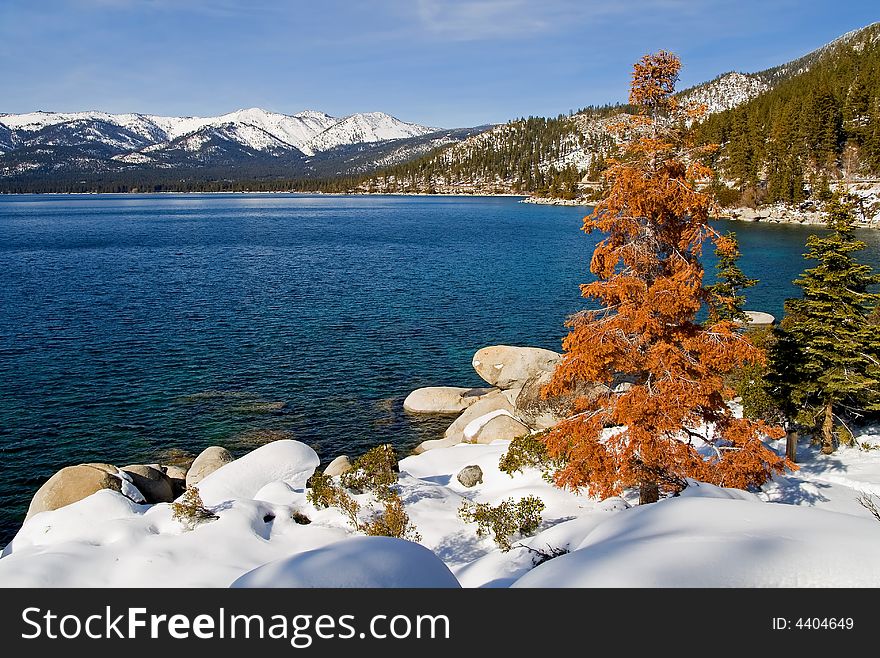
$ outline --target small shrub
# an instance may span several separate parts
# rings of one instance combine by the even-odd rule
[[[545,562],[560,556],[568,554],[571,551],[567,548],[559,547],[553,547],[547,544],[547,550],[538,549],[519,543],[512,546],[515,548],[523,548],[533,555],[532,560],[533,566],[537,567]]]
[[[494,507],[486,503],[472,503],[464,500],[459,510],[459,517],[466,522],[474,522],[478,524],[477,537],[484,537],[491,533],[496,544],[505,552],[509,551],[512,547],[511,540],[514,535],[528,536],[534,534],[542,520],[541,514],[545,507],[544,502],[534,496],[528,496],[516,502],[511,497]]]
[[[303,525],[307,525],[311,523],[310,518],[306,515],[298,510],[293,510],[291,514],[292,519],[296,524]]]
[[[409,519],[400,496],[392,487],[398,480],[398,470],[397,461],[393,447],[389,445],[383,445],[372,449],[354,461],[351,471],[341,474],[338,485],[332,477],[320,472],[313,474],[307,482],[307,500],[319,509],[335,507],[344,515],[353,529],[369,535],[395,537],[417,542],[422,539]],[[373,513],[369,521],[361,521],[362,505],[351,494],[369,493],[382,504],[382,510]],[[371,501],[366,509],[374,508]]]
[[[420,542],[422,538],[411,523],[400,496],[396,492],[392,492],[383,502],[384,507],[382,511],[373,515],[372,519],[360,527],[365,534],[372,536],[383,536],[409,540],[415,542]]]
[[[198,491],[197,487],[188,487],[178,501],[171,503],[171,506],[173,518],[181,523],[191,531],[198,525],[204,522],[215,520],[219,517],[209,509],[205,507]]]
[[[399,469],[394,449],[391,445],[386,444],[375,447],[359,457],[353,462],[351,470],[342,474],[340,481],[342,486],[356,493],[372,492],[381,497],[387,493],[388,488],[397,482]]]
[[[323,509],[334,505],[335,490],[336,488],[331,477],[326,475],[321,471],[316,470],[306,483],[307,491],[307,499],[312,505],[318,509]]]
[[[863,507],[878,521],[880,521],[880,509],[874,501],[874,496],[863,491],[857,499],[857,502]]]
[[[499,469],[512,477],[517,472],[521,472],[528,467],[533,467],[543,471],[546,479],[559,465],[549,457],[545,445],[540,438],[544,433],[536,433],[513,439],[510,444],[507,451],[499,461]]]

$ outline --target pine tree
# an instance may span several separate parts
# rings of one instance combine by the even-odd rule
[[[727,403],[734,395],[724,377],[743,363],[763,360],[761,352],[738,332],[736,323],[725,319],[704,328],[696,319],[712,297],[702,282],[704,272],[699,258],[704,242],[712,236],[724,246],[725,242],[708,226],[713,199],[698,188],[698,182],[711,180],[712,171],[694,158],[706,157],[712,149],[694,149],[686,142],[685,120],[696,112],[680,109],[673,95],[680,63],[670,52],[646,56],[635,65],[630,100],[640,112],[618,127],[626,140],[622,158],[608,161],[606,195],[583,223],[585,232],[600,231],[608,234],[594,249],[590,267],[597,280],[581,287],[583,296],[598,303],[600,309],[583,311],[569,319],[563,359],[544,393],[551,395],[569,393],[584,383],[601,382],[609,388],[605,394],[578,400],[576,413],[543,436],[549,456],[562,464],[555,474],[557,484],[574,488],[586,487],[590,494],[606,497],[638,485],[642,502],[654,502],[661,492],[681,490],[689,477],[735,488],[757,486],[790,464],[763,445],[762,436],[782,437],[782,429],[734,416]],[[620,374],[633,383],[626,391],[614,386]]]
[[[729,232],[716,240],[715,256],[719,259],[716,265],[718,282],[707,288],[711,296],[709,304],[710,308],[709,321],[713,324],[723,320],[746,323],[748,319],[743,309],[745,298],[741,293],[746,289],[757,284],[758,280],[747,277],[737,265],[741,255],[735,232]]]
[[[771,354],[771,377],[777,393],[799,424],[821,432],[822,453],[829,454],[835,450],[835,425],[847,434],[842,413],[860,415],[866,410],[880,410],[880,337],[869,319],[880,300],[880,295],[870,292],[870,286],[880,283],[880,278],[869,266],[858,263],[853,254],[865,248],[866,244],[854,237],[853,199],[840,190],[836,190],[826,207],[829,236],[809,236],[805,257],[819,264],[807,270],[794,283],[802,289],[802,297],[786,300],[786,317],[780,328],[776,349]]]

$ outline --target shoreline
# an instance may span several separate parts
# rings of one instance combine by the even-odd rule
[[[476,192],[425,193],[421,192],[341,192],[265,190],[252,191],[196,191],[58,192],[28,192],[24,193],[0,192],[0,197],[49,196],[69,197],[102,196],[125,197],[167,195],[171,196],[210,195],[270,195],[344,197],[419,197],[486,198],[498,197],[505,198],[519,198],[520,203],[537,205],[592,208],[600,201],[592,199],[564,199],[552,197],[537,197],[525,194]],[[780,224],[821,227],[825,223],[823,213],[815,208],[815,204],[809,203],[810,209],[780,203],[756,208],[747,207],[730,207],[722,209],[722,214],[711,218],[751,223]],[[869,204],[868,212],[872,213],[870,219],[855,221],[855,227],[862,229],[880,229],[880,186],[871,186],[859,198]]]

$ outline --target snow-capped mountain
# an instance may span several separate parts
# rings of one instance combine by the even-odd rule
[[[249,161],[264,158],[298,161],[338,147],[419,137],[433,133],[436,129],[402,121],[385,113],[373,112],[336,118],[322,112],[308,110],[292,115],[271,112],[258,108],[249,108],[214,117],[174,117],[143,114],[111,114],[96,111],[71,113],[37,112],[22,114],[0,114],[0,175],[41,170],[67,170],[106,171],[121,167],[170,167],[212,164],[232,165],[238,160]]]
[[[383,112],[372,112],[348,116],[338,121],[310,139],[306,146],[308,150],[302,149],[308,154],[309,150],[313,152],[325,151],[338,146],[346,144],[365,143],[420,136],[435,132],[440,129],[427,127],[416,124],[403,122]]]

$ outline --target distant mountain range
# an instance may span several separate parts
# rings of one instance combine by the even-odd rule
[[[0,191],[258,190],[273,189],[392,192],[516,192],[572,199],[591,192],[587,181],[596,181],[618,144],[608,126],[633,109],[621,104],[589,108],[551,118],[530,117],[501,124],[446,130],[405,122],[379,111],[336,118],[315,110],[289,115],[253,108],[214,117],[166,117],[142,114],[108,114],[104,112],[0,114]],[[750,200],[798,202],[819,179],[880,174],[880,22],[851,32],[796,60],[756,73],[729,72],[678,93],[682,101],[706,104],[710,117],[694,127],[697,139],[722,145],[714,164],[732,191]]]
[[[214,117],[170,117],[142,114],[111,114],[100,112],[0,114],[0,177],[13,178],[66,177],[70,175],[107,176],[154,170],[200,171],[213,175],[226,171],[226,176],[242,178],[269,175],[303,176],[314,175],[328,176],[358,173],[414,157],[440,146],[476,133],[479,129],[446,130],[405,122],[382,112],[359,113],[341,118],[311,110],[289,115],[253,108]]]

